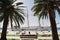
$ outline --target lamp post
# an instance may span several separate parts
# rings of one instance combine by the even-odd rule
[[[29,23],[29,19],[28,8],[29,7],[25,6],[27,11],[27,22],[29,33],[30,35],[30,31],[29,26],[30,28]]]
[[[30,30],[29,27],[29,19],[28,8],[29,7],[25,6],[27,11],[27,20],[28,30]],[[30,34],[30,31],[29,32]]]
[[[29,16],[28,11],[28,7],[26,7],[27,11],[27,19],[28,29],[29,27]]]

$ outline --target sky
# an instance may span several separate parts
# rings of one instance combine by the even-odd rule
[[[28,15],[26,14],[29,13],[28,14],[29,26],[38,26],[38,18],[32,15],[34,14],[31,9],[32,8],[34,4],[34,0],[20,0],[23,1],[24,4],[22,5],[26,6],[26,12],[27,10],[29,11],[24,14]],[[20,26],[24,27],[22,26],[27,27],[28,26],[27,17],[26,17],[25,21],[26,20],[24,24]]]
[[[24,3],[26,7],[27,5],[29,17],[29,25],[32,26],[39,26],[38,21],[38,17],[37,16],[33,16],[34,14],[32,10],[30,9],[32,8],[34,4],[34,0],[22,0]],[[43,21],[41,18],[40,22],[40,25],[43,26],[50,26],[50,22],[49,17],[48,19],[44,19]],[[56,15],[56,23],[59,23],[60,21],[59,15],[57,11],[55,11]],[[57,24],[58,27],[60,27],[60,24]]]
[[[32,8],[34,4],[34,0],[21,0],[23,1],[25,6],[27,6],[28,10],[29,23],[29,26],[39,26],[38,17],[37,16],[33,16],[34,14],[34,12],[30,9]],[[50,22],[49,18],[47,19],[41,19],[40,21],[40,25],[43,26],[50,26]],[[60,22],[60,19],[58,14],[56,10],[56,23]],[[25,24],[22,26],[27,26],[28,25],[26,21]],[[60,24],[57,24],[58,28],[60,25]]]
[[[39,26],[38,19],[38,17],[36,16],[34,16],[33,17],[34,13],[31,9],[32,8],[34,4],[34,0],[17,0],[17,2],[23,2],[24,3],[23,6],[26,6],[25,13],[26,17],[25,15],[25,20],[24,24],[21,25],[21,27],[28,27],[27,16],[27,12],[28,14],[29,26]],[[41,18],[40,22],[40,25],[43,26],[50,26],[50,23],[49,18],[48,19],[44,19],[42,20]],[[58,13],[57,14],[57,10],[56,13],[57,17],[56,15],[56,21],[57,23],[60,22],[59,19],[60,21]],[[56,25],[59,27],[60,27],[60,24]],[[1,27],[2,25],[2,23],[4,22],[0,23]],[[10,23],[9,26],[10,28]],[[28,9],[28,13],[27,11]]]

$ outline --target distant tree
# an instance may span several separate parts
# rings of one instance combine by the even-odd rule
[[[12,3],[16,2],[12,0],[0,0],[0,22],[3,21],[3,26],[2,30],[1,39],[0,40],[8,40],[6,39],[7,29],[9,20],[10,18],[11,24],[11,28],[12,26],[12,21],[14,20],[15,23],[18,24],[19,28],[20,26],[20,24],[24,22],[25,18],[24,20],[24,13],[22,9],[18,8],[19,6],[18,5],[24,4],[21,2],[16,3],[16,5]],[[16,6],[17,6],[17,7],[16,8]]]
[[[56,9],[57,11],[60,15],[60,8],[59,10],[60,4],[60,0],[34,0],[35,5],[32,7],[32,9],[34,13],[35,16],[40,16],[38,17],[40,21],[41,18],[48,18],[49,15],[51,25],[52,33],[53,40],[59,40],[58,33],[57,32],[57,28],[55,18],[56,15],[55,14]]]

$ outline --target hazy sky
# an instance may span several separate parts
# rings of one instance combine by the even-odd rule
[[[31,11],[31,7],[32,8],[34,4],[34,0],[19,0],[17,1],[21,1],[25,4],[22,5],[26,6],[25,12],[26,10],[25,14],[26,16],[27,14],[27,7],[28,9],[28,16],[29,18],[28,17],[29,21],[29,26],[39,26],[38,22],[38,18],[35,16],[32,15],[35,14]],[[41,26],[49,26],[50,24],[49,19],[46,19],[42,20],[41,18],[40,22]],[[27,17],[27,15],[25,18],[25,20],[24,24],[21,25],[21,27],[27,27],[28,26]],[[56,20],[57,23],[60,22],[59,19],[60,21],[58,14],[55,15],[57,15]],[[0,23],[1,27],[2,25],[2,23]],[[60,25],[60,24],[58,24],[58,28]],[[56,11],[56,13],[57,13],[57,12]],[[10,24],[9,25],[10,27]]]
[[[29,25],[32,26],[38,26],[38,18],[35,16],[32,15],[35,14],[31,11],[31,7],[32,8],[34,4],[34,0],[21,0],[23,1],[25,6],[27,6],[28,10],[29,20]],[[40,22],[41,26],[49,26],[50,24],[50,23],[49,19],[46,19],[42,20],[42,18]],[[59,19],[60,20],[59,16],[58,15],[56,11],[56,16],[57,14],[56,19],[57,24],[59,21],[60,23]],[[22,26],[27,26],[26,22],[27,23],[26,21],[25,24]],[[56,25],[59,26],[60,26],[60,24]]]
[[[38,18],[35,16],[32,15],[34,14],[31,9],[32,8],[34,4],[34,0],[21,0],[23,1],[25,6],[27,6],[28,10],[28,16],[29,22],[29,26],[39,26],[38,23]],[[21,25],[24,26],[28,26],[28,23],[26,19],[25,24]],[[27,11],[27,10],[26,9],[26,11]]]

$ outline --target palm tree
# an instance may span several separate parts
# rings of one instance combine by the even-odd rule
[[[59,10],[60,2],[59,0],[34,0],[35,2],[34,1],[35,4],[32,8],[33,11],[35,16],[39,15],[39,19],[42,18],[48,18],[49,15],[51,26],[52,34],[53,40],[59,40],[58,36],[56,23],[55,18],[55,13],[56,9],[57,11],[60,15],[60,8]]]
[[[18,2],[20,3],[16,3],[16,5],[12,4],[16,1],[10,0],[0,0],[0,22],[3,21],[3,25],[1,37],[1,40],[8,40],[6,39],[7,29],[9,20],[10,18],[11,24],[12,27],[12,21],[14,20],[15,23],[18,24],[19,27],[21,25],[19,24],[24,22],[24,14],[22,9],[18,8],[18,4],[19,5],[24,3]],[[17,6],[16,8],[14,7]]]

